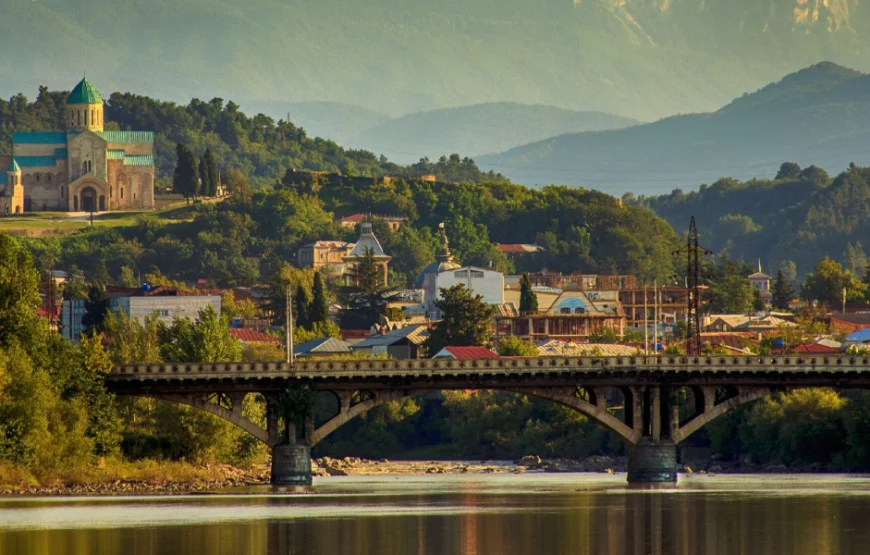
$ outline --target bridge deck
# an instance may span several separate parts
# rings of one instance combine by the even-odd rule
[[[870,357],[850,356],[712,356],[706,357],[639,356],[635,357],[550,357],[467,360],[439,359],[393,360],[303,361],[292,365],[284,363],[183,363],[128,365],[116,367],[106,379],[112,389],[126,389],[163,383],[196,382],[200,384],[275,382],[301,381],[335,386],[340,384],[383,383],[455,387],[492,385],[499,382],[562,383],[579,380],[618,384],[650,381],[691,382],[695,383],[716,381],[766,384],[777,383],[842,386],[844,380],[857,387],[870,385]]]

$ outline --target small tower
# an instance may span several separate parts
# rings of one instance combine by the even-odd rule
[[[3,205],[7,214],[22,214],[24,211],[24,195],[22,182],[21,169],[15,159],[13,159],[7,171],[7,185],[4,194]]]
[[[99,92],[87,79],[83,78],[68,96],[66,114],[67,130],[92,131],[103,131],[103,101]]]

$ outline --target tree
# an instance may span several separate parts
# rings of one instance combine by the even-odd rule
[[[310,302],[307,290],[304,286],[297,286],[293,297],[294,313],[293,312],[295,326],[306,328],[310,327],[311,322],[309,317],[310,309]]]
[[[449,288],[440,290],[441,298],[435,301],[435,306],[441,311],[441,319],[431,329],[426,344],[430,356],[435,354],[446,346],[481,346],[487,344],[492,334],[490,326],[495,309],[485,303],[481,295],[472,295],[464,284],[458,284]]]
[[[762,312],[766,307],[766,303],[762,297],[760,289],[753,287],[752,296],[752,310],[755,312]]]
[[[729,275],[712,283],[703,294],[704,308],[707,312],[723,314],[742,314],[748,312],[752,298],[752,287],[743,275]]]
[[[794,284],[797,277],[797,267],[796,263],[790,260],[786,260],[780,263],[780,270],[783,274],[784,278],[790,283]]]
[[[844,270],[840,264],[826,257],[814,266],[814,272],[807,274],[805,281],[801,289],[801,298],[810,301],[815,300],[825,304],[834,304],[842,301],[844,288],[848,299],[861,300],[867,290],[867,285],[858,280],[850,271]]]
[[[41,302],[38,288],[39,278],[28,252],[20,247],[12,237],[5,233],[0,232],[0,349],[8,347],[14,339],[27,340],[35,334],[38,323],[36,312]]]
[[[204,196],[213,197],[217,196],[218,181],[219,181],[216,162],[210,148],[207,149],[201,160],[199,171],[202,182],[202,190]]]
[[[200,190],[203,197],[211,197],[211,185],[209,182],[208,163],[204,156],[199,159],[198,170],[200,186]]]
[[[497,350],[499,355],[504,356],[514,356],[533,357],[538,355],[538,350],[534,343],[515,336],[510,336],[500,339]]]
[[[241,345],[229,332],[229,318],[225,315],[220,315],[209,305],[199,311],[198,320],[194,323],[188,318],[175,318],[171,326],[161,325],[160,332],[161,354],[164,361],[179,362],[240,362],[242,352]]]
[[[772,288],[772,306],[779,310],[788,310],[790,301],[795,297],[795,287],[786,279],[782,269],[779,269]]]
[[[374,325],[384,312],[392,290],[383,286],[383,274],[382,267],[377,262],[372,251],[368,249],[348,274],[349,285],[344,287],[340,293],[345,306],[341,313],[341,328],[346,329],[367,329]]]
[[[784,162],[780,167],[778,172],[775,177],[776,180],[783,179],[797,179],[801,177],[801,170],[800,166],[796,163],[792,162]]]
[[[528,274],[524,273],[521,280],[520,301],[520,306],[519,308],[520,312],[537,312],[538,306],[537,296],[533,290],[530,278]]]
[[[868,263],[867,257],[863,250],[860,241],[856,241],[854,246],[850,243],[848,243],[844,253],[844,268],[856,276],[864,276],[867,269]]]
[[[178,194],[182,194],[186,199],[195,198],[199,190],[199,178],[197,170],[197,160],[193,151],[188,147],[181,143],[176,143],[176,150],[177,160],[174,172],[173,183],[173,191]]]
[[[228,171],[227,176],[227,185],[228,193],[235,198],[241,200],[247,200],[251,198],[252,192],[250,183],[244,173],[239,170],[233,168]]]
[[[85,302],[85,313],[82,319],[82,323],[85,327],[85,332],[89,335],[95,332],[102,332],[104,328],[104,321],[109,310],[109,298],[105,286],[101,283],[98,282],[91,284],[88,290],[88,296]]]
[[[322,278],[320,272],[315,272],[312,293],[312,299],[309,308],[309,319],[311,324],[324,323],[328,321],[329,315],[329,308]]]

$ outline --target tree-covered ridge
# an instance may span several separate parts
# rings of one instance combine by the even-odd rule
[[[813,166],[803,169],[792,163],[783,164],[775,179],[740,181],[728,178],[722,179],[695,192],[685,193],[678,189],[667,195],[649,197],[626,195],[626,202],[651,209],[678,229],[685,226],[692,214],[696,217],[702,244],[717,253],[723,253],[755,266],[758,259],[762,260],[764,270],[772,276],[783,262],[790,267],[795,263],[798,276],[811,271],[814,264],[826,256],[842,261],[852,272],[863,276],[863,269],[857,268],[855,260],[863,255],[860,244],[865,243],[870,232],[870,168],[852,166],[832,179],[822,170]]]
[[[184,143],[200,157],[209,149],[217,162],[217,169],[225,173],[231,168],[241,170],[256,185],[272,183],[289,168],[313,171],[338,172],[347,175],[375,176],[380,175],[415,176],[431,174],[440,179],[462,181],[505,180],[502,176],[491,172],[481,172],[472,160],[455,155],[434,161],[425,159],[407,167],[392,163],[367,151],[345,149],[329,139],[309,137],[303,129],[288,121],[275,119],[261,114],[249,116],[242,112],[236,103],[215,98],[207,102],[194,98],[185,106],[131,93],[115,93],[107,99],[105,106],[105,129],[153,131],[155,136],[157,178],[165,184],[173,174],[176,162],[176,143]],[[7,101],[0,99],[0,155],[11,155],[13,131],[46,131],[66,128],[63,117],[67,92],[50,91],[41,86],[37,97],[32,103],[21,93]]]

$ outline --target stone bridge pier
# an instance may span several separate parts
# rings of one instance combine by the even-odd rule
[[[668,388],[655,386],[644,388],[632,388],[633,397],[630,401],[632,405],[633,427],[639,438],[635,444],[629,446],[628,483],[635,484],[675,483],[677,479],[677,449],[672,432],[679,427],[678,405],[674,396],[668,394]],[[626,398],[626,406],[630,402]]]

